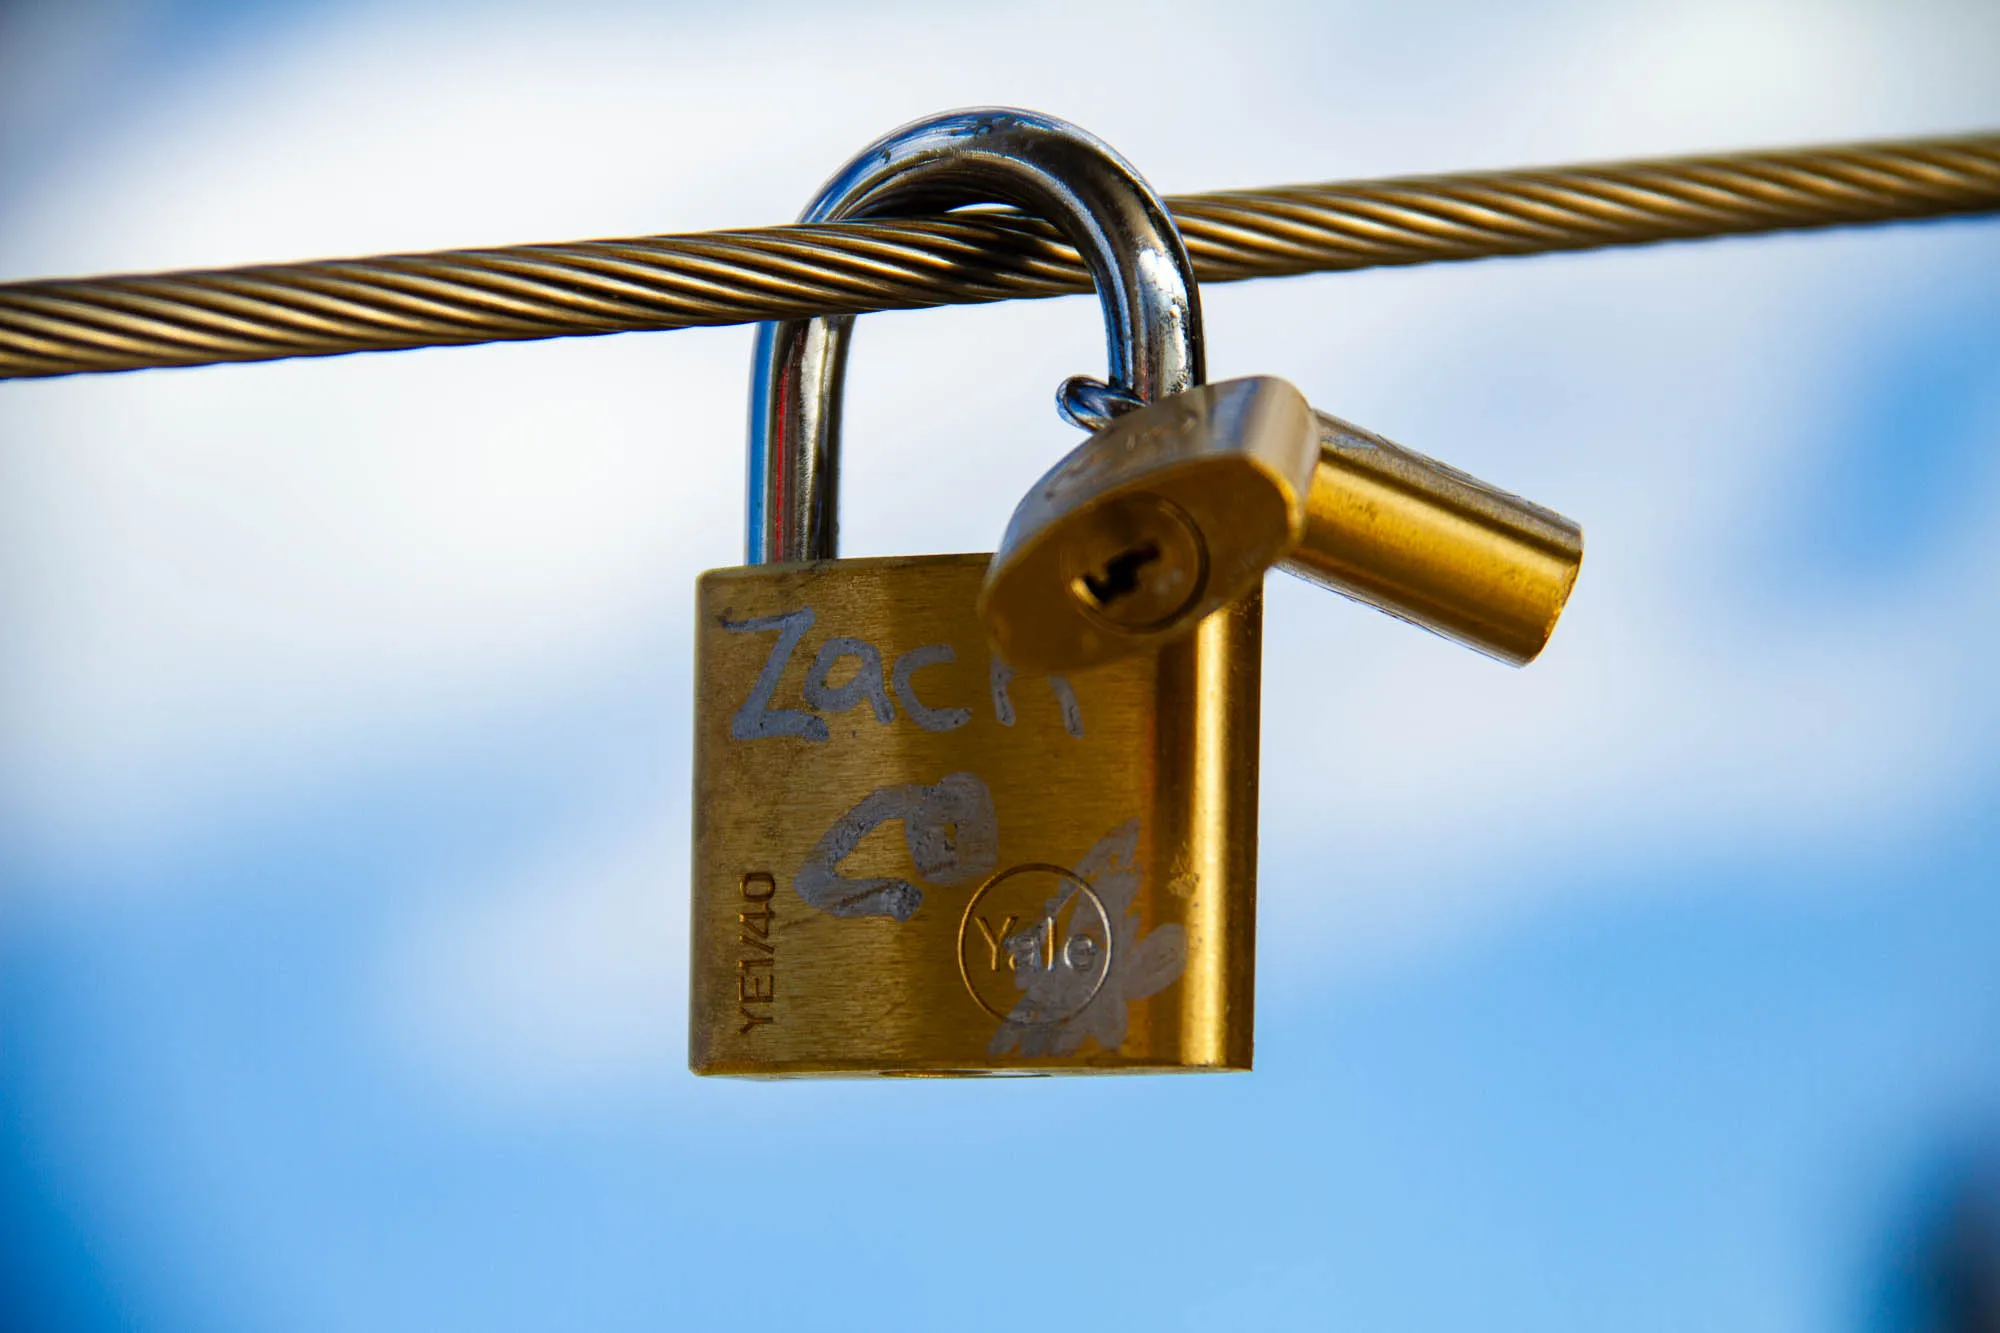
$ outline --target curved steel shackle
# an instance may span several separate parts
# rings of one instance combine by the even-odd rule
[[[1111,385],[1146,402],[1200,385],[1205,379],[1199,302],[1191,262],[1163,202],[1130,165],[1094,136],[1057,118],[1021,110],[988,108],[944,113],[911,123],[870,145],[824,185],[800,219],[810,223],[928,212],[975,203],[1010,203],[1055,225],[1074,246],[1093,275],[1105,322]],[[841,392],[853,317],[825,317],[760,325],[753,362],[746,564],[828,559],[836,556]]]

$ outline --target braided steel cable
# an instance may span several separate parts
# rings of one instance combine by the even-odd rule
[[[1057,295],[1088,290],[1089,280],[1074,252],[1049,226],[1000,209],[937,218],[775,227],[698,234],[0,285],[0,379],[713,325]],[[1168,202],[1203,282],[1591,249],[1716,236],[1889,222],[2000,210],[2000,133],[1576,167],[1399,178],[1182,196]]]

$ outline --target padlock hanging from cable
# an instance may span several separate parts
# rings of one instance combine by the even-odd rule
[[[768,327],[759,338],[752,415],[748,566],[705,573],[697,586],[694,831],[690,985],[690,1065],[697,1073],[741,1075],[1158,1072],[1251,1067],[1261,598],[1253,589],[1174,643],[1065,678],[1020,671],[991,649],[976,607],[986,555],[838,559],[835,503],[845,322],[823,320]],[[979,111],[934,116],[872,144],[825,188],[807,218],[841,218],[972,202],[1009,201],[1057,224],[1091,262],[1120,383],[1149,393],[1196,387],[1203,357],[1192,266],[1160,202],[1124,161],[1075,126],[1027,112]],[[1309,439],[1286,446],[1309,464]]]
[[[904,128],[858,156],[807,210],[809,222],[1000,198],[1051,214],[1086,256],[1105,310],[1112,382],[1066,385],[1066,415],[1134,408],[1070,452],[1022,502],[996,556],[836,561],[840,396],[851,318],[769,326],[760,334],[753,390],[748,569],[705,574],[700,588],[692,1068],[722,1073],[1063,1071],[1248,1067],[1258,664],[1263,570],[1311,541],[1321,581],[1403,612],[1422,604],[1431,624],[1482,646],[1521,571],[1464,530],[1469,515],[1500,528],[1530,510],[1555,531],[1558,612],[1576,564],[1562,555],[1574,525],[1311,411],[1292,387],[1272,378],[1203,386],[1199,305],[1180,238],[1136,173],[1080,130],[1027,112],[954,113]],[[1011,655],[1007,632],[1095,669],[1047,681],[1073,741],[1100,700],[1113,718],[1109,743],[1067,753],[1014,726],[1015,668],[1048,669],[1047,655]],[[964,624],[967,594],[980,574],[977,606],[995,646],[986,657],[993,727],[970,708],[927,704],[914,691],[917,665],[949,688],[964,632],[908,650],[908,633]],[[808,908],[793,926],[798,1018],[781,1032],[775,912]],[[864,1021],[875,1000],[852,967],[922,1002],[918,1028]],[[965,993],[997,1027],[981,1052],[962,1049],[981,1021],[938,1001],[947,944]],[[1437,569],[1485,571],[1459,598],[1486,618],[1448,620]],[[1205,1016],[1157,1044],[1156,997]],[[935,897],[972,886],[953,935]],[[899,923],[888,938],[828,924],[855,916]],[[1090,827],[1134,809],[1071,863]],[[914,878],[879,836],[899,825]],[[821,625],[829,606],[874,637]],[[800,708],[775,705],[797,668]]]

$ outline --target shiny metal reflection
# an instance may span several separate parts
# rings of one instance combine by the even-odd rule
[[[1281,568],[1518,667],[1532,660],[1545,648],[1577,578],[1583,555],[1583,531],[1571,520],[1325,413],[1317,413],[1321,452],[1308,497],[1306,535]]]

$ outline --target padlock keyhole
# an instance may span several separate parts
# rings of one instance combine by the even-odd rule
[[[1139,588],[1140,571],[1161,559],[1162,552],[1157,542],[1148,541],[1120,552],[1106,561],[1100,574],[1086,573],[1082,579],[1087,591],[1097,607],[1101,609],[1135,592]]]
[[[1207,577],[1207,554],[1200,530],[1179,506],[1148,491],[1113,496],[1069,521],[1059,565],[1073,605],[1091,619],[1097,631],[1125,635],[1154,633],[1198,611]]]

